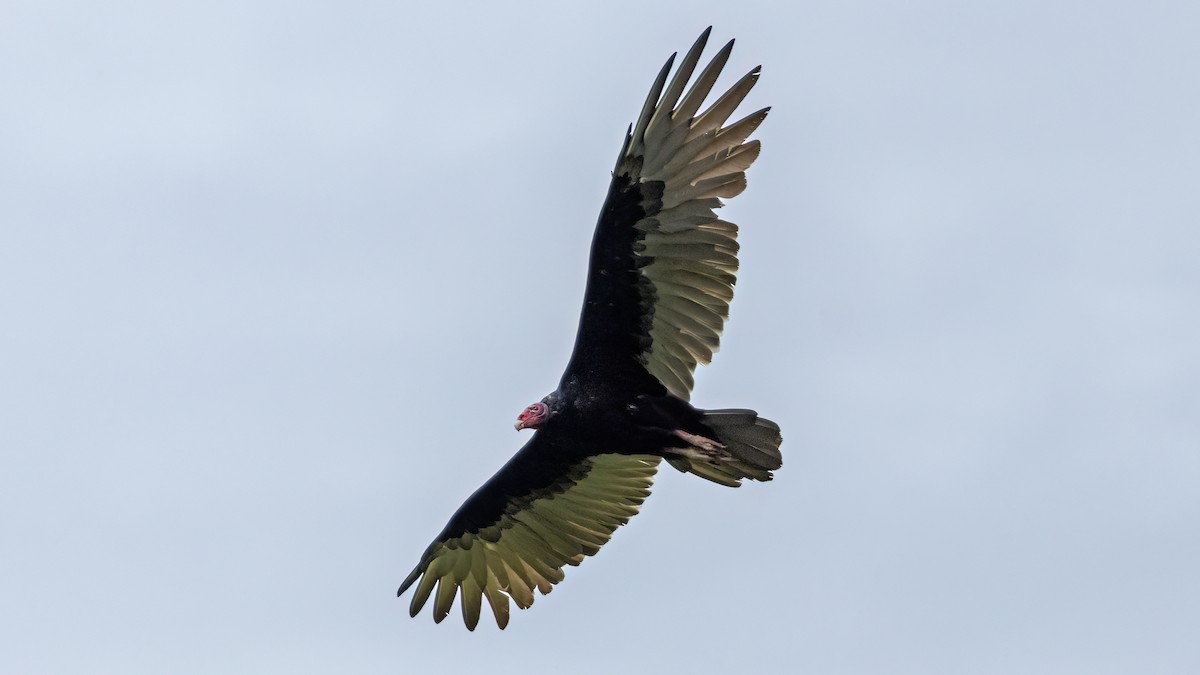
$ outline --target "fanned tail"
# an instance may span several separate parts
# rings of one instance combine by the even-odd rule
[[[760,481],[772,480],[772,471],[782,467],[782,457],[779,449],[782,441],[781,430],[777,424],[759,416],[755,411],[744,409],[703,410],[701,422],[713,432],[713,438],[722,444],[733,459],[717,462],[708,462],[682,457],[670,457],[666,460],[678,470],[695,474],[708,480],[731,487],[738,487],[744,478]]]

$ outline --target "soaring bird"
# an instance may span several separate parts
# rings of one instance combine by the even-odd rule
[[[626,132],[592,242],[585,295],[574,350],[556,390],[519,413],[515,428],[536,430],[528,442],[457,510],[400,586],[398,596],[415,585],[409,613],[415,617],[432,595],[434,622],[442,622],[458,596],[466,627],[475,630],[485,598],[501,630],[508,624],[511,600],[524,610],[564,578],[563,568],[596,553],[639,509],[649,490],[660,460],[721,485],[737,487],[744,478],[767,482],[781,465],[779,426],[747,409],[700,410],[689,403],[695,366],[710,362],[726,320],[738,266],[737,226],[717,217],[714,210],[746,188],[745,171],[759,155],[760,141],[746,139],[767,116],[768,107],[726,124],[758,79],[760,67],[754,68],[700,112],[732,50],[733,40],[720,49],[687,90],[712,28],[703,31],[667,84],[675,53],[658,74],[636,121]]]

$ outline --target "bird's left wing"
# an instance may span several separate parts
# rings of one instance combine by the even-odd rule
[[[433,617],[439,623],[447,616],[457,594],[466,626],[473,631],[478,622],[483,600],[487,601],[501,630],[508,624],[511,598],[522,610],[534,603],[534,589],[546,595],[564,576],[562,567],[579,564],[585,557],[595,554],[617,528],[635,514],[648,494],[659,460],[653,456],[608,454],[572,458],[541,439],[540,431],[514,458],[464,503],[401,585],[397,596],[416,584],[409,615],[415,616],[433,595]]]
[[[705,31],[684,57],[669,85],[667,81],[674,55],[661,70],[621,150],[593,240],[587,286],[575,348],[563,379],[624,380],[646,392],[647,374],[676,397],[689,399],[695,367],[710,361],[719,344],[738,269],[737,226],[714,215],[724,199],[734,197],[746,188],[745,171],[759,154],[760,142],[746,140],[767,115],[767,107],[732,123],[726,123],[759,78],[756,67],[700,112],[731,52],[733,40],[723,47],[686,90],[711,29]]]

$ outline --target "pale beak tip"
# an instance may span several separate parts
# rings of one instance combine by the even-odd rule
[[[524,423],[521,421],[517,421],[514,426],[515,430],[520,431],[524,428]]]

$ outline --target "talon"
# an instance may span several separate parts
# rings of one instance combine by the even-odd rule
[[[719,452],[725,450],[725,446],[718,442],[708,438],[680,430],[675,430],[674,434],[695,448],[709,452]]]
[[[690,447],[679,451],[681,454],[712,462],[725,461],[732,459],[732,455],[726,451],[726,446],[720,442],[701,436],[693,434],[680,430],[675,430],[674,434],[688,443]]]

